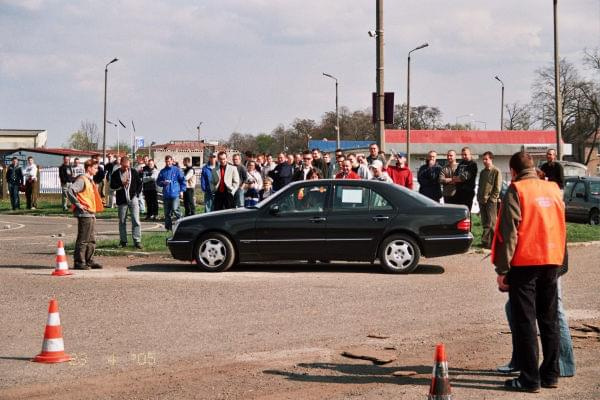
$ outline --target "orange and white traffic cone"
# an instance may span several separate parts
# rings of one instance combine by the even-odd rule
[[[71,360],[71,356],[65,353],[59,314],[58,309],[58,304],[56,299],[51,299],[49,304],[48,317],[47,323],[45,328],[43,344],[41,353],[36,356],[32,361],[43,363],[57,363]]]
[[[436,345],[435,361],[433,369],[432,378],[428,400],[451,400],[452,398],[449,380],[448,368],[444,344],[441,343]]]
[[[65,252],[64,248],[64,244],[62,240],[59,240],[57,244],[56,267],[51,276],[59,276],[72,275],[73,273],[69,269]]]

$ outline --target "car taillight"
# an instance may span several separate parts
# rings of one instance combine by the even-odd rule
[[[459,230],[466,231],[470,231],[471,226],[471,222],[469,218],[466,218],[460,221],[456,224],[456,228]]]

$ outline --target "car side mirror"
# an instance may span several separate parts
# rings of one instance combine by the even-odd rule
[[[279,210],[279,205],[275,204],[274,204],[269,207],[269,214],[273,215],[277,215],[279,213],[280,209]]]
[[[575,195],[576,198],[585,198],[585,194],[580,192],[577,192]]]

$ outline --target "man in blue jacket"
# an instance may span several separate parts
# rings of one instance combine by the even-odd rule
[[[168,155],[165,158],[165,163],[166,165],[160,172],[157,179],[157,185],[162,188],[163,200],[165,219],[165,228],[168,230],[172,230],[172,214],[175,214],[175,221],[181,217],[181,213],[179,207],[180,198],[182,198],[186,188],[185,178],[180,168],[174,165],[172,156]]]
[[[208,162],[203,166],[201,174],[201,188],[204,193],[205,213],[213,211],[213,206],[214,194],[211,190],[211,186],[212,172],[216,165],[216,153],[211,153],[208,158]]]

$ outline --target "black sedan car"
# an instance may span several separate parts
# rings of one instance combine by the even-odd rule
[[[470,219],[466,206],[441,205],[417,193],[396,185],[377,181],[357,180],[311,180],[292,183],[253,207],[215,212],[183,218],[174,227],[172,237],[166,241],[173,258],[190,261],[194,259],[203,271],[225,271],[238,262],[253,262],[283,260],[331,261],[336,260],[374,262],[377,258],[384,271],[392,273],[409,273],[417,267],[420,256],[433,257],[462,253],[468,250],[473,239],[470,229]]]

